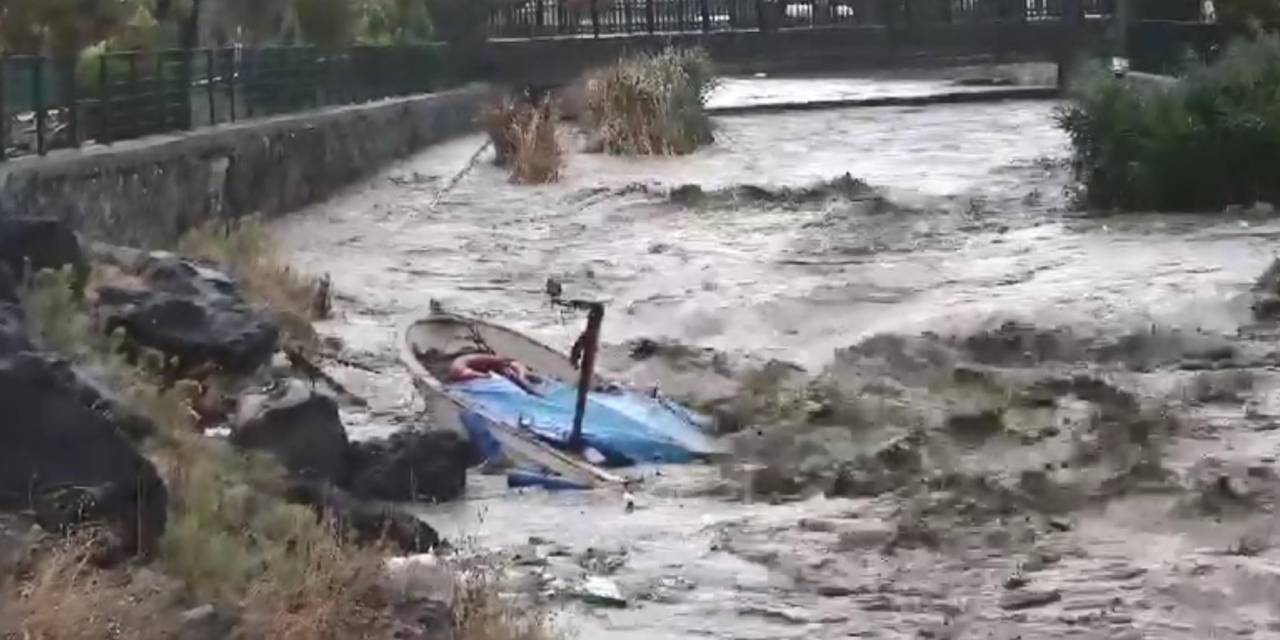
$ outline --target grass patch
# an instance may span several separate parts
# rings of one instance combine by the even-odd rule
[[[326,315],[330,306],[328,280],[308,277],[285,265],[276,252],[276,246],[266,226],[259,218],[251,217],[223,223],[209,223],[192,229],[179,240],[177,252],[191,258],[218,264],[238,281],[247,299],[265,306],[275,313],[288,342],[309,348],[317,346],[318,338],[310,323]]]
[[[144,453],[156,464],[170,491],[169,525],[161,542],[160,564],[166,574],[182,582],[187,603],[244,602],[252,620],[262,627],[263,637],[309,639],[349,637],[344,632],[363,618],[363,602],[380,574],[380,555],[348,543],[346,536],[303,506],[289,505],[280,496],[284,473],[274,459],[238,451],[198,433],[186,384],[163,385],[155,372],[120,357],[117,342],[97,332],[71,287],[73,274],[65,271],[38,273],[22,297],[30,324],[47,344],[84,367],[99,371],[121,400],[156,423],[158,433],[146,443]],[[91,621],[94,610],[110,610],[95,599],[112,597],[112,591],[103,587],[104,574],[94,574],[69,555],[52,555],[48,566],[27,582],[28,617],[45,632],[31,634],[37,638],[91,638],[95,635],[63,635],[58,620]],[[158,637],[146,629],[140,635],[126,634],[121,637]]]
[[[668,49],[660,53],[640,55],[624,59],[611,66],[587,77],[585,93],[587,124],[600,138],[606,152],[622,155],[665,155],[688,154],[714,140],[712,123],[705,111],[707,97],[715,85],[714,70],[709,54],[699,49],[686,50]]]
[[[1236,40],[1219,60],[1209,65],[1194,65],[1180,82],[1167,86],[1144,85],[1117,79],[1100,69],[1092,69],[1077,85],[1073,102],[1059,111],[1057,124],[1069,134],[1074,150],[1074,170],[1082,184],[1081,205],[1097,209],[1183,211],[1209,211],[1235,204],[1248,205],[1259,201],[1280,202],[1280,181],[1275,180],[1273,167],[1280,163],[1280,36],[1269,35],[1250,41]]]
[[[560,116],[557,102],[549,99],[536,104],[508,99],[488,108],[481,116],[481,122],[493,142],[497,164],[510,168],[512,181],[519,184],[543,184],[558,181],[564,162],[563,148],[556,129]]]
[[[30,640],[112,640],[116,638],[176,637],[176,627],[171,615],[167,620],[163,610],[171,597],[152,585],[140,584],[123,571],[101,571],[91,564],[94,543],[89,538],[75,537],[60,541],[41,552],[22,583],[6,585],[14,594],[13,610],[0,613],[20,620],[20,637]]]

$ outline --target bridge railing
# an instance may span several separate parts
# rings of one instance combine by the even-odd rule
[[[763,31],[777,29],[824,28],[847,26],[881,26],[923,24],[956,24],[998,20],[1052,20],[1061,18],[1064,0],[509,0],[491,11],[487,29],[491,38],[516,39],[567,37],[603,37],[624,34],[706,33],[728,31]],[[1115,0],[1081,0],[1086,15],[1111,15]]]
[[[50,149],[78,147],[89,143],[108,144],[138,137],[334,105],[344,105],[435,90],[443,82],[442,45],[358,47],[330,53],[307,47],[239,48],[115,52],[69,60],[29,55],[0,56],[0,163],[17,156],[47,153]]]

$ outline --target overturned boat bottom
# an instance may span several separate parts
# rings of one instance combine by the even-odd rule
[[[510,487],[541,487],[551,490],[584,489],[630,482],[614,470],[639,465],[696,463],[721,458],[725,453],[719,443],[704,431],[705,419],[659,394],[640,392],[597,378],[586,397],[580,439],[572,439],[578,389],[567,381],[577,373],[568,357],[532,339],[498,325],[450,314],[436,313],[406,329],[404,358],[435,419],[466,434],[488,469],[507,469]],[[461,382],[444,382],[450,362],[461,355],[476,353],[492,354],[517,360],[536,374],[532,383],[523,386],[497,374]]]

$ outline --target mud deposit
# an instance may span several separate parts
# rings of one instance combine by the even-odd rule
[[[437,195],[482,143],[467,138],[418,156],[336,200],[285,220],[277,230],[301,269],[332,274],[338,317],[321,329],[344,344],[336,374],[372,406],[346,417],[356,438],[421,421],[411,386],[396,363],[396,329],[437,302],[502,321],[566,348],[582,319],[560,317],[541,298],[546,277],[557,277],[569,293],[607,298],[605,366],[638,384],[654,384],[717,413],[740,458],[724,468],[647,469],[631,514],[618,493],[514,495],[496,478],[472,474],[469,501],[422,509],[441,533],[508,556],[513,589],[560,603],[583,638],[1184,638],[1280,636],[1280,551],[1273,550],[1280,445],[1280,381],[1273,326],[1253,320],[1253,283],[1269,264],[1280,224],[1263,215],[1082,217],[1066,212],[1065,139],[1052,127],[1052,103],[1008,103],[913,109],[870,109],[720,119],[717,145],[690,158],[635,161],[574,154],[561,184],[540,188],[510,186],[498,169],[482,163],[443,196]],[[591,576],[616,584],[625,604],[581,594]]]

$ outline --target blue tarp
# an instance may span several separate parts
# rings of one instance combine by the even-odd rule
[[[623,466],[642,463],[687,463],[715,450],[714,443],[693,422],[687,410],[656,398],[628,391],[609,391],[589,393],[583,428],[583,444],[603,455],[610,466]],[[532,395],[502,376],[492,377],[448,385],[449,393],[486,416],[511,426],[526,429],[545,441],[559,447],[567,446],[571,435],[577,392],[574,387],[558,381],[549,381],[537,386],[538,395]]]

